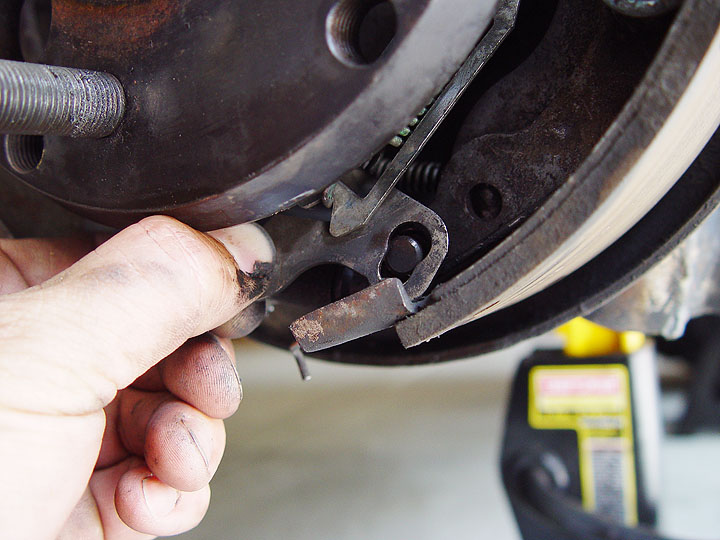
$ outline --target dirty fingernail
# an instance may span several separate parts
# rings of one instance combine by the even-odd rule
[[[209,235],[222,243],[235,260],[239,268],[248,275],[256,272],[256,266],[273,262],[275,249],[271,239],[262,227],[255,224],[244,224],[210,232]]]
[[[157,477],[152,476],[142,479],[142,488],[146,504],[152,516],[160,518],[168,515],[174,510],[180,497],[180,493],[171,487],[162,483]]]

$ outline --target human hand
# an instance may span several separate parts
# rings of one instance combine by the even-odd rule
[[[181,533],[197,525],[206,512],[210,495],[208,483],[217,468],[224,449],[225,435],[222,419],[234,413],[242,396],[231,344],[208,333],[244,309],[262,294],[268,264],[272,259],[273,247],[259,226],[245,225],[203,235],[169,218],[152,217],[130,227],[95,249],[90,240],[0,240],[0,457],[3,493],[0,505],[0,537],[16,539],[66,538],[129,540]]]

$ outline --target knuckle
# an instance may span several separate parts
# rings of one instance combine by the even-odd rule
[[[162,264],[178,275],[186,292],[192,292],[197,305],[213,304],[216,298],[227,297],[228,292],[237,289],[237,274],[233,258],[223,253],[215,241],[174,219],[163,216],[154,216],[139,222],[148,238],[159,248],[163,260]]]

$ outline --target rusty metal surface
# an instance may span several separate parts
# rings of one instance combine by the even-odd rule
[[[53,201],[31,189],[4,169],[0,168],[0,217],[13,236],[19,238],[69,236],[82,233],[88,230],[97,230],[97,226],[78,216],[67,211]]]
[[[333,236],[343,236],[368,223],[390,192],[398,183],[418,155],[478,74],[512,30],[517,15],[519,0],[501,0],[490,28],[464,63],[419,122],[368,194],[362,198],[349,189],[335,189],[333,195],[332,218],[330,224],[330,231]]]
[[[183,10],[189,6],[189,2],[184,0],[52,0],[53,24],[59,31],[68,32],[77,41],[92,44],[93,53],[101,57],[110,57],[128,52],[140,54],[151,45],[151,39],[156,39],[161,31]]]
[[[720,203],[720,132],[717,132],[695,162],[665,197],[649,214],[612,246],[584,267],[533,297],[482,319],[454,329],[436,339],[405,351],[393,331],[317,353],[321,357],[329,361],[387,366],[433,363],[474,356],[505,348],[553,329],[574,317],[590,313],[628,287],[669,254],[703,222]],[[285,345],[285,339],[264,332],[260,334],[264,340],[281,345]]]
[[[349,66],[335,58],[327,43],[326,20],[335,0],[239,2],[232,0],[150,0],[144,1],[54,0],[53,17],[44,63],[103,71],[117,76],[127,93],[127,115],[117,132],[103,140],[80,143],[59,137],[46,137],[44,158],[38,169],[23,175],[23,180],[82,214],[113,224],[128,223],[150,213],[168,213],[200,229],[210,229],[268,216],[329,185],[348,170],[368,159],[438,91],[468,54],[487,24],[496,0],[394,0],[398,31],[380,60],[367,65]],[[412,86],[397,82],[413,80]]]
[[[673,339],[679,338],[684,334],[687,323],[693,318],[713,314],[720,314],[720,212],[716,211],[681,244],[630,287],[599,309],[588,315],[589,319],[614,329],[640,331],[647,334]]]
[[[17,60],[21,58],[21,55],[18,36],[18,32],[20,16],[23,0],[3,0],[3,4],[0,10],[0,59]]]
[[[398,333],[405,346],[418,345],[465,321],[528,273],[576,231],[606,198],[623,178],[623,172],[636,162],[661,128],[690,82],[720,23],[720,4],[706,0],[691,0],[686,2],[652,66],[619,117],[571,179],[555,192],[541,208],[509,237],[487,255],[454,278],[435,289],[428,307],[397,325]]]
[[[568,317],[591,310],[645,271],[652,262],[687,233],[701,216],[706,214],[719,199],[714,189],[720,182],[716,174],[712,176],[709,171],[718,170],[716,161],[704,165],[707,178],[699,178],[697,173],[679,183],[654,212],[624,239],[593,262],[539,295],[480,321],[458,328],[439,338],[409,351],[403,351],[394,332],[385,332],[373,338],[347,344],[321,353],[323,357],[336,361],[395,365],[443,361],[504,347],[548,329]],[[503,280],[511,280],[516,269],[505,260],[505,273],[488,272],[483,261],[472,270],[481,270],[470,279],[472,287],[444,291],[448,296],[438,295],[430,300],[437,303],[435,314],[440,322],[448,323],[459,316],[485,289],[502,286]],[[686,41],[679,42],[668,68],[689,75],[702,49],[702,41],[706,36],[702,20],[693,27],[686,18]],[[635,133],[618,141],[614,160],[595,160],[595,175],[611,175],[623,153],[630,160],[649,135],[639,136]],[[273,322],[284,334],[261,328],[257,336],[266,341],[285,346],[288,323],[309,310],[294,305],[290,310],[284,305],[272,315],[283,315]],[[532,237],[537,244],[528,243],[528,237],[522,237],[518,252],[505,251],[500,257],[513,256],[518,264],[517,273],[546,247],[538,235]],[[646,109],[638,107],[630,111],[639,116],[634,121],[649,129],[661,124],[666,110],[661,107],[657,114],[642,115],[658,104],[652,100],[661,97],[650,93]],[[494,115],[485,118],[485,128],[492,123],[510,119],[501,108]],[[76,1],[75,4],[115,6],[123,3],[115,0]],[[669,79],[668,98],[680,91],[679,78]],[[372,265],[362,271],[374,276],[380,248],[376,248]],[[338,262],[361,259],[365,251],[345,254]],[[664,79],[657,79],[657,69],[643,84],[668,82]],[[622,128],[632,132],[638,126],[629,121]],[[293,230],[298,221],[287,221],[286,230]],[[707,7],[708,3],[690,0],[696,6]],[[570,230],[562,225],[558,232],[566,234]],[[288,250],[292,249],[293,235],[289,235]],[[582,211],[588,201],[581,201],[578,208]],[[331,302],[323,297],[316,305]],[[466,292],[465,298],[450,295]],[[273,298],[269,303],[272,308],[278,305]],[[536,221],[535,225],[545,226],[545,221]],[[358,242],[356,250],[366,249]],[[542,157],[542,152],[534,152],[535,157]],[[15,213],[23,213],[23,208],[16,208]],[[489,261],[498,261],[494,253]],[[29,218],[20,216],[19,223]],[[545,143],[540,136],[535,141]],[[312,295],[309,288],[304,296]],[[515,124],[521,130],[526,126]],[[403,325],[413,320],[412,316]]]
[[[329,232],[327,222],[281,214],[269,219],[264,225],[274,242],[277,250],[276,265],[267,290],[269,295],[282,290],[302,273],[311,268],[329,263],[339,264],[351,269],[365,277],[371,285],[383,281],[383,263],[388,247],[388,243],[394,231],[406,224],[420,226],[427,234],[429,249],[423,260],[416,266],[405,282],[405,288],[410,297],[416,298],[422,295],[431,283],[447,252],[448,246],[447,231],[441,219],[421,204],[396,190],[378,211],[377,218],[364,227],[342,238],[335,238]]]
[[[400,280],[396,278],[391,278],[382,281],[363,290],[306,315],[292,323],[290,330],[304,352],[315,352],[339,345],[380,331],[392,327],[395,323],[416,311],[416,307],[407,294]]]
[[[545,200],[568,179],[588,155],[630,97],[651,61],[667,29],[666,21],[629,21],[615,15],[598,2],[576,2],[572,0],[560,0],[547,32],[529,57],[511,73],[483,95],[465,119],[449,163],[444,167],[441,186],[431,206],[445,221],[451,237],[451,246],[442,274],[446,276],[453,274],[488,251],[536,211]],[[477,189],[485,189],[489,194],[484,197]]]

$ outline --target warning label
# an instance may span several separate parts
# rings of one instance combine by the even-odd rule
[[[629,377],[626,366],[618,364],[602,365],[535,366],[530,372],[528,417],[530,426],[537,429],[573,430],[577,432],[582,496],[584,506],[588,511],[597,512],[630,526],[637,524],[637,499]]]

